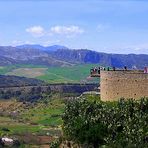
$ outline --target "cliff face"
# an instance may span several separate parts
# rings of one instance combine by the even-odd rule
[[[138,54],[140,55],[132,54],[114,54],[102,53],[94,51],[81,49],[79,50],[74,50],[64,49],[60,49],[62,50],[58,50],[50,54],[54,57],[54,58],[70,62],[77,63],[91,63],[104,65],[109,66],[114,66],[120,68],[125,66],[125,65],[130,68],[131,68],[134,66],[138,68],[142,68],[148,65],[148,55],[144,54]]]
[[[44,98],[43,97],[42,94],[45,93],[49,94],[52,93],[71,94],[69,93],[79,95],[84,92],[87,91],[92,91],[98,88],[98,84],[48,84],[36,79],[30,78],[21,77],[15,76],[8,76],[0,75],[0,99],[5,99],[18,98],[18,100],[23,101],[33,101]]]
[[[49,94],[53,92],[53,93],[68,94],[66,93],[71,94],[80,95],[82,93],[88,91],[92,91],[97,89],[98,88],[98,84],[82,84],[84,85],[76,84],[50,84],[52,85],[42,86],[30,86],[14,87],[10,87],[0,88],[0,98],[5,99],[10,99],[14,97],[18,98],[18,100],[23,101],[27,101],[31,102],[35,101],[39,99],[42,99],[42,94],[45,93]]]
[[[63,93],[75,93],[80,94],[86,91],[92,91],[97,89],[98,85],[99,84],[66,84],[68,85],[64,84],[63,85],[61,84],[57,85],[49,85],[51,91]]]
[[[10,87],[12,86],[8,87],[0,88],[0,90],[7,91],[9,90],[14,92],[17,91],[25,91],[26,93],[29,92],[33,91],[36,92],[51,92],[66,93],[75,93],[80,94],[86,91],[92,91],[97,89],[98,88],[98,84],[82,84],[84,85],[78,84],[50,84],[52,85],[44,86],[28,86],[14,87]]]
[[[127,67],[132,68],[133,66],[138,68],[142,68],[148,65],[148,55],[146,54],[138,54],[140,55],[132,54],[111,54],[98,52],[90,50],[82,49],[73,50],[62,47],[57,47],[56,50],[46,48],[38,46],[33,46],[35,47],[29,46],[16,47],[6,46],[0,46],[0,65],[5,66],[5,65],[20,64],[33,64],[38,65],[59,66],[70,66],[74,64],[84,64],[91,63],[104,65],[109,66],[122,67],[126,65]]]

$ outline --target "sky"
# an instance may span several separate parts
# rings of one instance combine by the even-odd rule
[[[139,54],[144,53],[148,54],[148,0],[0,0],[0,45],[4,46],[8,45],[15,46],[23,44],[38,44],[46,46],[55,45],[63,45],[73,49],[89,49],[101,52],[114,53],[137,53]]]

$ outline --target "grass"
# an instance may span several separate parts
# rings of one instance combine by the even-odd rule
[[[13,71],[14,70],[21,68],[46,68],[46,66],[41,65],[43,66],[39,65],[35,65],[29,64],[24,65],[26,64],[16,64],[14,65],[4,66],[0,66],[0,74],[6,74]]]
[[[10,72],[6,73],[6,75],[11,75],[22,76],[30,78],[36,78],[36,77],[44,75],[45,71],[46,73],[47,68],[19,68],[15,69]]]
[[[48,68],[48,69],[45,74],[45,75],[37,77],[38,78],[47,82],[52,83],[60,83],[58,82],[63,83],[89,83],[98,82],[98,78],[92,78],[88,77],[90,76],[89,70],[90,72],[90,68],[94,67],[96,65],[90,64],[85,64],[83,65],[77,65],[69,67],[56,67]]]
[[[40,102],[36,103],[34,106],[27,109],[24,109],[23,106],[19,107],[20,112],[21,113],[16,116],[18,117],[9,116],[9,114],[6,114],[6,113],[14,111],[15,107],[15,106],[20,105],[20,102],[17,102],[14,100],[9,101],[3,100],[0,101],[2,110],[0,112],[4,111],[4,116],[0,116],[0,137],[3,136],[23,135],[28,134],[42,135],[46,135],[46,133],[49,133],[50,136],[54,136],[61,133],[61,129],[59,129],[60,125],[62,125],[62,120],[61,115],[63,114],[65,105],[62,99],[58,99],[58,95],[55,95],[53,98],[55,99],[48,98],[45,104],[44,100],[40,100]],[[8,106],[5,105],[8,104]],[[4,110],[2,108],[4,107]],[[11,105],[11,109],[10,107]]]
[[[58,117],[50,117],[52,116],[45,118],[42,120],[38,121],[39,125],[40,124],[48,126],[47,125],[54,127],[58,127],[57,126],[62,124],[62,119]]]
[[[62,100],[56,99],[55,99],[45,104],[44,103],[40,103],[34,108],[30,109],[27,111],[22,113],[21,117],[25,120],[26,119],[33,124],[37,124],[45,126],[55,126],[57,127],[62,124],[62,121],[61,116],[64,111],[64,107],[65,105]]]
[[[0,117],[0,136],[6,135],[9,136],[7,135],[12,135],[23,134],[28,132],[33,133],[39,132],[41,129],[42,128],[38,125],[35,126],[23,123],[20,123],[16,121],[9,117]]]
[[[40,126],[36,126],[23,124],[17,123],[19,124],[4,125],[0,127],[2,132],[8,135],[15,135],[29,133],[36,133],[40,131],[38,130],[41,130]],[[8,130],[9,128],[10,131],[9,132],[5,132],[1,129],[5,128],[6,126]]]
[[[36,126],[28,124],[27,122],[19,122],[19,118],[18,116],[20,115],[17,115],[17,117],[10,116],[9,113],[11,113],[16,110],[20,110],[20,111],[24,112],[24,110],[21,102],[15,102],[17,101],[13,99],[11,100],[0,100],[0,114],[1,112],[0,121],[0,136],[5,135],[9,135],[22,134],[27,132],[31,132],[32,133],[36,132],[40,130],[40,125],[36,125]]]
[[[6,67],[1,67],[0,70],[0,74],[5,74],[15,68],[12,66],[4,66]]]
[[[0,68],[0,74],[11,75],[22,76],[32,78],[36,78],[44,81],[50,83],[98,83],[98,78],[91,78],[90,75],[90,69],[93,67],[99,66],[96,64],[87,64],[77,65],[66,67],[50,67],[39,65],[30,65],[32,64],[26,65],[20,65],[18,64],[16,65],[1,67]]]
[[[44,95],[44,99],[42,99],[35,103],[31,104],[25,104],[21,102],[17,102],[15,99],[9,100],[0,100],[0,113],[4,116],[0,116],[0,137],[4,137],[4,136],[12,138],[14,137],[19,139],[21,141],[26,141],[25,145],[26,144],[32,144],[30,146],[26,145],[26,147],[33,147],[32,143],[33,145],[34,143],[37,147],[39,141],[38,140],[40,136],[42,136],[46,139],[47,138],[52,139],[52,140],[58,136],[59,138],[61,135],[61,126],[63,122],[62,119],[62,114],[64,113],[65,105],[65,101],[61,98],[63,98],[63,95],[54,93],[55,94],[53,94],[49,96],[48,95]],[[7,112],[7,113],[15,111],[15,110],[19,111],[19,114],[17,114],[17,117],[10,116],[10,115],[5,113]],[[45,144],[44,142],[41,144]],[[3,112],[4,114],[1,113]]]

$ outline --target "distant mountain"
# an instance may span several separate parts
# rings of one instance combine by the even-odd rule
[[[19,48],[19,47],[4,46],[0,46],[0,65],[2,66],[6,65],[19,64],[35,64],[51,66],[69,66],[72,64],[68,62],[67,62],[57,59],[53,58],[50,54],[45,51],[44,51],[41,49],[37,49],[29,47],[23,45],[23,46]]]
[[[49,46],[45,47],[45,51],[56,51],[60,49],[69,49],[67,47],[59,45],[52,45],[54,46]]]
[[[60,49],[62,50],[58,50],[53,53],[52,54],[53,57],[57,59],[68,61],[74,63],[81,63],[85,64],[88,63],[92,63],[96,64],[97,63],[106,66],[113,66],[121,68],[122,67],[126,65],[127,66],[130,68],[134,67],[133,66],[138,68],[142,68],[146,66],[148,66],[148,55],[142,54],[137,55],[135,54],[110,54],[97,52],[95,51],[79,49],[81,50],[76,50]]]
[[[22,64],[34,64],[38,65],[57,66],[71,66],[74,64],[84,64],[91,63],[98,64],[106,66],[111,66],[120,67],[120,68],[126,65],[127,67],[132,68],[133,66],[138,68],[142,68],[146,66],[148,66],[148,55],[144,54],[110,54],[98,52],[90,50],[82,49],[74,50],[66,48],[68,47],[57,45],[46,47],[45,47],[38,45],[23,45],[21,46],[14,47],[8,46],[0,46],[0,65]]]
[[[43,46],[36,44],[31,44],[33,45],[29,44],[23,44],[25,45],[16,46],[16,48],[25,49],[37,49],[50,52],[53,51],[55,51],[59,49],[69,49],[67,47],[59,45],[47,46]]]
[[[26,44],[22,45],[16,46],[16,48],[23,49],[37,49],[44,50],[45,48],[46,47],[36,44],[31,44],[33,45],[29,44]]]
[[[25,48],[21,49],[17,47],[5,46],[0,46],[0,56],[1,56],[13,59],[14,60],[22,60],[20,61],[28,60],[40,57],[48,57],[48,54],[44,52],[43,52],[39,49],[29,48]]]

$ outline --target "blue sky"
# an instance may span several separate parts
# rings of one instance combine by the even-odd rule
[[[0,0],[0,45],[11,45],[13,46],[23,44],[39,44],[47,46],[52,45],[58,44],[68,46],[66,47],[78,49],[85,48],[103,52],[116,53],[148,53],[148,1],[144,0]]]

